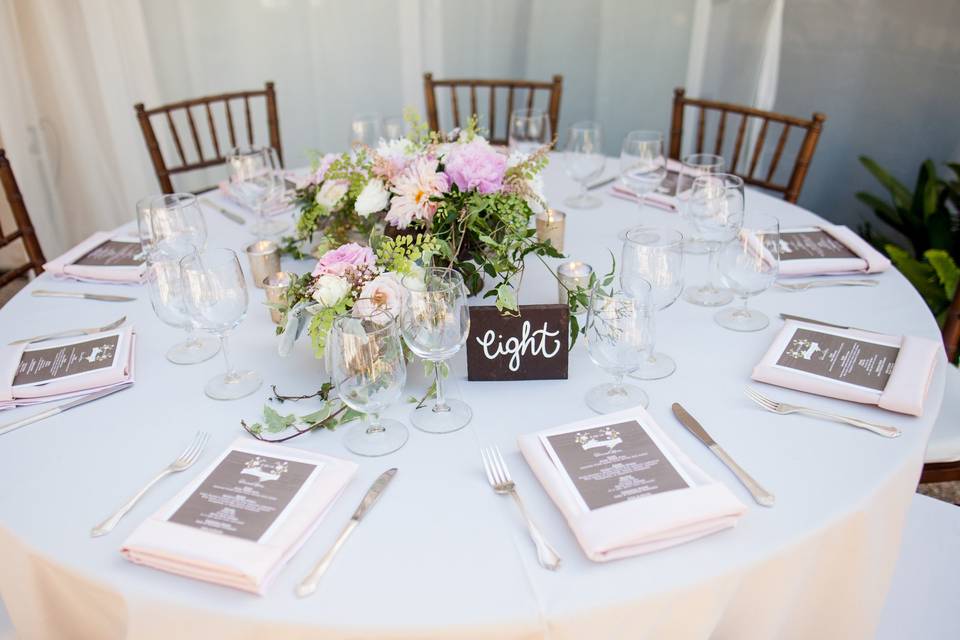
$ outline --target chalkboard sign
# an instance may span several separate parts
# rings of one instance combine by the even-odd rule
[[[500,381],[546,379],[566,379],[568,375],[569,308],[566,304],[520,306],[520,315],[504,315],[494,306],[475,306],[470,308],[471,329],[467,342],[468,381]]]

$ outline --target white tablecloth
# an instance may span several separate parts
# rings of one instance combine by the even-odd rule
[[[181,334],[157,321],[143,288],[52,282],[44,276],[0,310],[0,340],[107,322],[125,313],[138,330],[137,381],[131,390],[0,437],[0,593],[19,632],[26,638],[630,638],[871,638],[894,566],[906,511],[921,468],[925,443],[941,402],[944,364],[939,364],[922,419],[776,389],[773,394],[900,426],[905,434],[894,441],[840,425],[765,413],[742,396],[750,371],[780,325],[778,319],[762,332],[739,334],[714,324],[711,310],[679,302],[660,314],[659,345],[679,362],[673,377],[643,384],[651,398],[650,410],[670,436],[709,473],[732,488],[750,508],[736,528],[670,550],[600,565],[589,561],[516,450],[516,436],[589,415],[582,395],[607,377],[591,363],[583,343],[573,348],[569,381],[467,383],[463,355],[454,360],[452,390],[474,408],[473,422],[461,432],[437,437],[413,429],[406,447],[384,459],[359,459],[361,473],[264,598],[153,571],[124,561],[117,549],[124,538],[240,433],[239,419],[257,419],[268,390],[228,404],[205,398],[201,386],[224,366],[219,358],[195,366],[174,366],[163,354]],[[751,303],[772,316],[786,312],[889,332],[938,337],[937,326],[916,291],[893,270],[874,288],[836,288],[797,293],[769,290]],[[321,384],[320,367],[303,342],[288,359],[280,359],[260,290],[253,290],[249,317],[232,338],[234,360],[257,369],[286,393],[309,393]],[[619,229],[637,223],[636,206],[602,193],[602,209],[567,212],[566,253],[605,271]],[[541,570],[514,504],[488,489],[477,450],[489,442],[500,445],[534,516],[565,560],[560,572]],[[332,542],[370,482],[388,466],[400,467],[396,480],[340,553],[313,598],[296,599],[292,588]],[[91,540],[89,530],[181,451],[198,428],[212,432],[212,441],[196,469],[163,480],[109,536]],[[774,509],[758,508],[731,474],[677,423],[668,410],[674,400],[683,403],[739,462],[778,497]],[[139,299],[129,304],[31,298],[28,291],[36,287],[131,293]],[[535,261],[523,279],[522,303],[556,302],[555,283]],[[785,224],[810,224],[811,213],[751,190],[747,207],[778,215]],[[248,231],[209,211],[210,245],[242,249],[250,239]],[[320,432],[295,439],[294,445],[348,458],[339,432]],[[558,157],[547,171],[547,195],[556,206],[574,190]],[[411,376],[410,393],[420,393],[427,386],[420,374]],[[388,414],[404,420],[411,405],[397,404]],[[703,270],[703,256],[692,256],[689,274]],[[2,422],[37,410],[5,412]],[[306,412],[311,405],[290,404],[282,410]],[[284,265],[305,272],[307,262]]]

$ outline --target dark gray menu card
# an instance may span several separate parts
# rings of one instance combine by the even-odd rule
[[[112,334],[88,340],[49,348],[26,350],[22,353],[12,384],[14,386],[33,384],[40,384],[71,376],[111,367],[115,362],[120,335]]]
[[[860,257],[838,240],[823,230],[815,229],[816,230],[792,231],[782,231],[780,235],[780,260],[821,259],[855,259]]]
[[[562,468],[587,507],[591,510],[650,495],[691,486],[638,421],[633,420],[614,424],[550,435],[545,437]]]
[[[886,345],[842,335],[798,327],[775,364],[783,367],[802,371],[825,378],[879,391],[884,389],[891,375],[900,347]]]
[[[317,465],[233,450],[217,465],[168,520],[214,533],[232,536],[258,542],[283,513],[310,477]]]
[[[72,263],[73,265],[88,266],[138,266],[144,263],[140,242],[129,241],[107,240]]]
[[[668,171],[667,174],[656,191],[662,195],[673,196],[677,195],[679,173],[676,171]]]

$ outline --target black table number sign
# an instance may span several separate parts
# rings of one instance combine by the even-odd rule
[[[520,315],[504,315],[494,306],[475,306],[470,308],[471,329],[467,342],[468,381],[501,381],[547,379],[566,379],[568,375],[569,306],[560,304],[520,306]]]

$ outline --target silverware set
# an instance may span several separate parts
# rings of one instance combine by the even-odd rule
[[[846,286],[853,286],[872,287],[878,285],[879,281],[875,279],[825,279],[827,280],[791,281],[775,281],[774,286],[783,290],[795,292],[806,291],[815,288]]]
[[[39,342],[62,338],[77,337],[110,331],[119,327],[126,321],[126,316],[122,316],[117,320],[101,327],[74,329],[35,336],[28,338],[13,341],[7,344],[12,345]]]
[[[781,415],[798,413],[822,419],[841,423],[863,429],[888,438],[895,438],[901,436],[901,430],[895,427],[879,424],[857,418],[777,401],[767,397],[754,389],[747,387],[744,392],[748,398],[766,410]]]
[[[548,543],[529,515],[517,491],[507,466],[498,447],[493,446],[481,450],[481,456],[484,468],[490,485],[497,494],[509,495],[515,500],[526,523],[529,534],[536,548],[538,561],[543,568],[550,570],[557,570],[561,563],[561,558],[554,548]]]
[[[105,294],[99,294],[78,292],[39,290],[34,290],[30,294],[35,297],[46,297],[69,298],[81,299],[110,302],[127,302],[137,300],[133,297]]]
[[[231,221],[239,225],[245,225],[245,219],[239,215],[223,207],[218,205],[209,199],[207,198],[200,198],[200,202],[207,207],[215,210]]]
[[[172,462],[123,505],[119,510],[91,530],[91,536],[96,537],[104,535],[112,531],[120,521],[139,501],[148,491],[152,487],[163,478],[174,473],[181,472],[191,467],[203,451],[209,439],[207,432],[199,431],[190,445]]]

